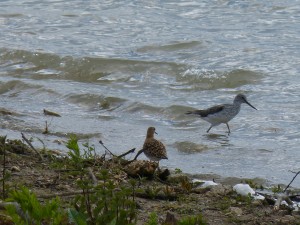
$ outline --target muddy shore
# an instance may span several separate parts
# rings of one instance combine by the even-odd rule
[[[273,204],[265,200],[255,200],[245,197],[239,196],[232,188],[232,184],[246,181],[235,179],[237,180],[218,179],[218,185],[203,187],[199,186],[195,187],[191,182],[194,177],[184,174],[180,171],[171,171],[171,173],[165,181],[159,179],[155,176],[150,178],[132,178],[126,170],[123,161],[109,159],[102,156],[92,156],[95,158],[85,161],[85,168],[90,168],[95,177],[99,178],[103,169],[109,171],[109,178],[119,185],[128,184],[134,179],[137,183],[140,193],[135,194],[136,212],[136,224],[140,225],[149,223],[150,216],[156,214],[159,224],[175,224],[183,218],[201,215],[202,224],[218,225],[247,224],[300,224],[300,213],[289,209],[283,206],[276,211]],[[78,186],[78,180],[82,178],[82,174],[70,168],[70,159],[55,150],[38,150],[42,156],[43,160],[25,143],[19,140],[6,142],[2,147],[0,154],[0,171],[11,174],[5,181],[5,190],[1,184],[1,200],[3,201],[8,197],[11,190],[17,190],[22,186],[29,188],[38,198],[41,202],[59,196],[64,208],[71,207],[74,198],[80,189]],[[12,224],[4,209],[0,210],[0,224]],[[247,181],[256,187],[264,185],[258,180]],[[197,177],[203,179],[210,179],[207,175],[199,175]],[[156,193],[151,195],[146,190],[151,190]],[[165,219],[171,215],[174,221]],[[4,157],[3,146],[6,148],[4,163]],[[166,198],[157,196],[167,196]]]

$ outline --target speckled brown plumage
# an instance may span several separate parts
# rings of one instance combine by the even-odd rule
[[[154,161],[158,161],[162,159],[168,159],[167,157],[167,153],[165,147],[162,142],[159,141],[154,138],[155,128],[153,127],[149,127],[147,131],[147,135],[143,146],[143,150],[145,154],[150,160]]]

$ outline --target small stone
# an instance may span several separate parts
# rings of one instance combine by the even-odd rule
[[[263,204],[262,200],[253,200],[252,204],[255,206],[259,206],[263,205]]]
[[[210,191],[206,194],[210,196],[215,196],[219,195],[223,196],[226,195],[232,191],[232,188],[230,186],[220,184],[218,185],[217,185],[206,187],[210,189]]]
[[[183,174],[173,174],[169,176],[167,180],[168,180],[169,183],[175,184],[179,184],[183,182],[184,181],[189,181],[189,179],[187,175]]]
[[[11,169],[12,172],[20,172],[20,168],[17,166],[12,166]]]
[[[241,209],[237,207],[230,207],[230,211],[236,214],[237,216],[241,216],[243,212],[242,209]]]
[[[280,222],[283,224],[293,224],[291,223],[295,222],[295,218],[293,216],[289,215],[285,215],[284,217],[280,219]]]

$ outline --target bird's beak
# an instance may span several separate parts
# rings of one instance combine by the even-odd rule
[[[158,135],[159,134],[155,131],[154,133]]]
[[[246,104],[247,104],[254,109],[257,110],[257,109],[246,100],[245,99]]]

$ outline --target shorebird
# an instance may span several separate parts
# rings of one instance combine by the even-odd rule
[[[211,125],[207,131],[207,133],[209,132],[211,128],[218,125],[222,123],[226,124],[228,129],[228,133],[230,133],[230,129],[228,123],[231,119],[232,119],[239,113],[241,106],[242,102],[247,104],[254,109],[258,110],[248,102],[246,96],[243,94],[238,94],[234,99],[233,104],[226,104],[218,105],[208,108],[209,109],[190,111],[185,114],[190,114],[199,115],[201,119],[202,119],[210,123]]]
[[[157,134],[154,127],[149,127],[147,131],[147,133],[146,138],[144,142],[143,147],[137,154],[134,159],[134,160],[143,152],[151,161],[155,161],[159,162],[162,159],[168,159],[166,149],[163,143],[159,141],[154,138],[154,133],[156,133]]]

